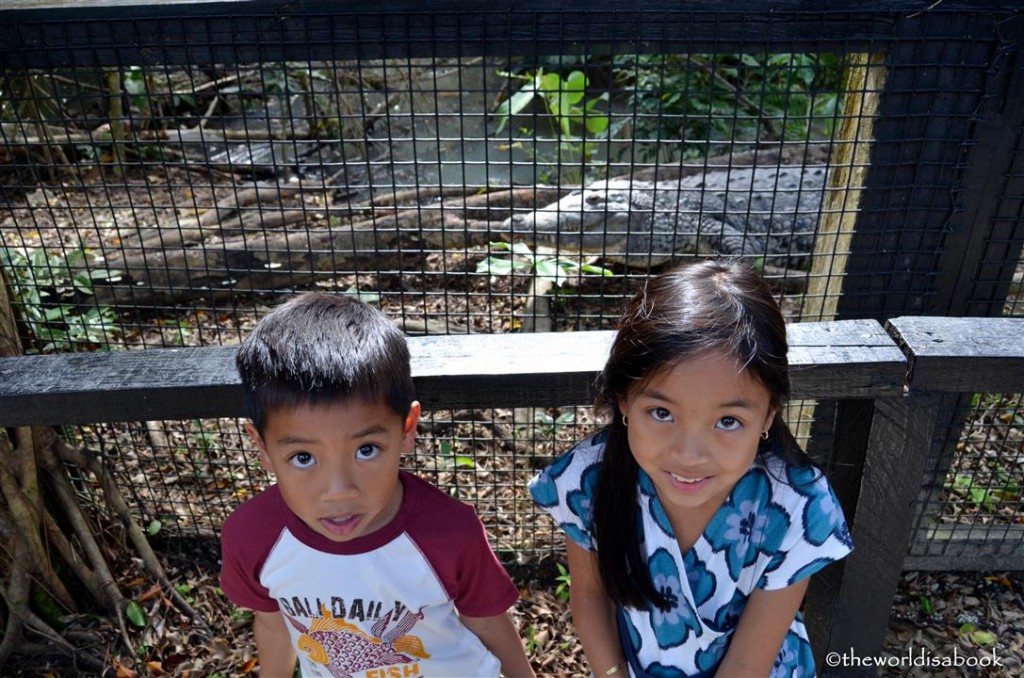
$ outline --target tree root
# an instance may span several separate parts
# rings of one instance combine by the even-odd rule
[[[103,609],[114,623],[129,657],[135,652],[124,620],[126,600],[112,572],[105,553],[70,481],[67,464],[74,464],[93,474],[101,489],[107,508],[120,519],[135,553],[139,556],[146,572],[163,586],[166,598],[206,636],[212,635],[206,622],[175,589],[111,475],[97,455],[71,448],[51,427],[22,427],[14,429],[0,428],[0,495],[4,511],[0,511],[0,533],[6,548],[2,556],[3,582],[0,592],[6,604],[5,632],[0,645],[0,666],[15,653],[24,653],[26,634],[36,633],[84,668],[101,673],[109,669],[104,660],[82,650],[32,610],[33,588],[41,588],[66,612],[76,612],[88,597],[93,604]],[[0,358],[22,353],[9,300],[9,288],[0,269]],[[73,596],[64,580],[71,572],[84,588]]]

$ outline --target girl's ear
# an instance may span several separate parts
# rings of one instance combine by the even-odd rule
[[[266,445],[261,436],[255,427],[251,422],[246,422],[245,429],[250,438],[259,450],[261,467],[265,470],[272,473],[274,472],[269,455],[266,449]]]
[[[775,417],[779,410],[779,408],[775,406],[771,406],[770,408],[763,427],[762,426],[762,431],[769,430],[774,422]]]
[[[409,411],[405,419],[403,429],[403,444],[402,449],[404,453],[411,452],[414,448],[418,422],[421,414],[421,404],[417,401],[413,401],[410,406]]]
[[[616,399],[618,408],[621,415],[625,417],[625,411],[628,405],[627,397],[623,396],[618,396]]]

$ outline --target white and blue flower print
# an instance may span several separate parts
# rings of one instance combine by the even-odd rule
[[[556,481],[570,465],[574,455],[570,452],[558,458],[535,478],[529,488],[534,501],[540,506],[544,508],[556,506],[559,501]]]
[[[650,622],[654,630],[658,646],[663,649],[675,647],[684,643],[692,632],[700,635],[702,627],[684,592],[682,579],[675,559],[664,549],[658,549],[647,562],[655,590],[665,599],[667,606],[663,609],[653,605],[649,607]]]
[[[754,468],[738,481],[722,510],[718,511],[705,530],[705,535],[714,550],[725,552],[729,573],[734,581],[738,581],[741,570],[754,563],[761,554],[774,554],[790,527],[790,519],[787,513],[771,501],[771,490],[767,472]]]
[[[831,488],[814,482],[820,472],[812,468],[794,468],[787,471],[791,486],[798,492],[809,499],[804,508],[804,520],[806,539],[816,545],[824,544],[832,535],[848,546],[852,547],[852,540],[838,500]]]
[[[654,587],[669,601],[669,607],[620,608],[620,641],[635,652],[637,665],[646,675],[670,678],[713,676],[728,651],[730,640],[751,594],[758,588],[775,589],[791,585],[852,550],[846,523],[826,479],[814,468],[789,470],[771,456],[768,463],[756,460],[686,553],[682,553],[665,510],[649,477],[640,470],[636,491],[641,546]],[[590,549],[599,548],[593,539],[592,511],[604,445],[604,437],[586,438],[532,481],[530,487],[536,501],[574,541]],[[780,649],[772,674],[773,678],[814,675],[814,663],[803,622],[797,614]]]
[[[664,534],[670,536],[675,535],[663,506],[657,496],[653,482],[647,473],[642,469],[638,469],[638,482],[641,495],[647,498],[649,511],[651,515]]]

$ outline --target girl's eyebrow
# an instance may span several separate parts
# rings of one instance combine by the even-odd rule
[[[757,410],[756,404],[743,397],[721,403],[717,406],[720,410],[729,408],[736,409]],[[670,397],[658,390],[646,390],[640,394],[645,397],[670,403],[675,403]]]

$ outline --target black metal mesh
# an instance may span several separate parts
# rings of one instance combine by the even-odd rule
[[[358,295],[378,305],[410,334],[584,330],[611,328],[624,302],[650,273],[718,251],[743,257],[764,272],[791,322],[933,313],[1020,315],[1021,127],[987,129],[1016,76],[998,13],[772,11],[561,8],[557,10],[360,12],[331,9],[228,13],[217,4],[186,6],[0,13],[0,161],[0,244],[26,351],[106,350],[238,343],[259,316],[298,290],[321,289]],[[477,504],[503,553],[551,547],[523,490],[531,471],[585,429],[558,422],[571,408],[513,417],[505,410],[435,414],[421,431],[421,446],[408,465]],[[230,508],[265,481],[233,420],[94,427],[77,432],[88,445],[106,449],[143,516],[182,530],[213,531]],[[578,234],[593,193],[628,206]],[[1001,189],[993,198],[975,174],[980,161]],[[1002,166],[980,151],[995,137],[1008,158]],[[557,236],[539,223],[560,223]],[[810,415],[797,428],[806,438]]]
[[[1024,406],[1019,394],[978,394],[949,403],[951,420],[965,425],[937,431],[942,455],[929,461],[909,557],[915,566],[933,569],[972,569],[1010,567],[1019,560],[1019,552],[1024,540],[1021,515],[1024,508]]]

